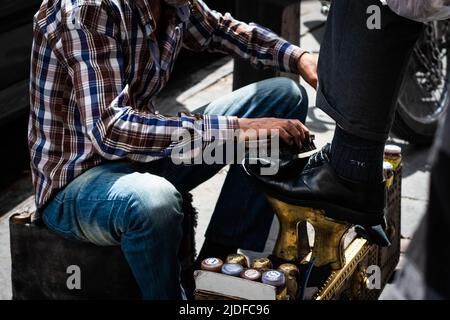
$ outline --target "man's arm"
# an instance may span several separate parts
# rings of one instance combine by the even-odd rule
[[[290,72],[300,74],[311,86],[316,87],[317,79],[317,58],[296,46],[291,44],[274,33],[259,26],[251,25],[235,20],[231,15],[227,14],[223,15],[208,8],[206,4],[201,0],[192,0],[192,10],[190,20],[184,40],[184,46],[189,49],[197,51],[207,50],[223,52],[249,60],[251,64],[258,68],[274,68],[281,71]]]
[[[73,25],[64,26],[61,35],[60,47],[55,49],[59,51],[70,74],[80,116],[84,125],[84,130],[89,137],[98,153],[108,160],[127,158],[137,161],[146,162],[158,157],[169,156],[178,143],[178,137],[174,133],[181,133],[184,128],[191,133],[196,132],[203,140],[204,145],[212,140],[212,135],[216,139],[222,138],[226,139],[233,134],[238,125],[236,117],[210,116],[199,118],[190,116],[168,117],[135,110],[130,106],[128,87],[124,79],[124,62],[118,40],[120,36],[114,21],[102,7],[94,5],[79,6],[78,22]]]

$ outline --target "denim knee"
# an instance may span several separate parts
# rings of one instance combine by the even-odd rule
[[[145,229],[153,232],[157,235],[162,235],[168,232],[177,232],[181,225],[183,217],[182,209],[182,196],[174,186],[164,178],[149,174],[135,173],[132,175],[133,185],[126,191],[128,194],[128,204],[127,217],[124,219],[126,231]]]
[[[267,85],[271,95],[277,99],[280,103],[277,103],[275,113],[276,117],[283,118],[299,119],[300,121],[305,122],[308,109],[308,97],[305,89],[300,85],[291,79],[283,77],[279,77],[267,80]]]

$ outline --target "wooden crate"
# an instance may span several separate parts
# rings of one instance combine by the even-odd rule
[[[109,299],[119,300],[141,299],[140,291],[126,260],[119,246],[100,247],[90,243],[68,240],[52,232],[41,224],[31,223],[31,212],[25,212],[20,215],[13,215],[10,219],[10,239],[12,266],[12,283],[13,299],[17,300],[40,299],[70,300]],[[183,209],[184,217],[183,228],[184,234],[179,255],[181,263],[181,273],[182,283],[188,294],[192,294],[194,284],[193,279],[193,268],[195,253],[195,244],[194,229],[196,225],[196,211],[192,206],[192,198],[190,194],[183,194]],[[82,271],[81,284],[81,290],[69,290],[66,283],[68,277],[67,268],[72,265],[78,265]]]

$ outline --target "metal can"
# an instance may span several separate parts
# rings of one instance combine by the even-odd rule
[[[383,166],[384,176],[386,181],[386,185],[388,189],[392,186],[394,178],[394,168],[392,164],[389,162],[385,161],[383,162]]]
[[[244,268],[239,264],[233,264],[227,263],[223,265],[221,270],[223,274],[230,275],[228,276],[232,276],[239,277]]]
[[[398,169],[402,161],[402,148],[396,145],[386,145],[385,147],[384,154],[384,160],[392,164],[394,173]]]
[[[272,262],[267,258],[257,258],[252,261],[251,267],[260,271],[265,271],[273,268]]]
[[[283,272],[276,270],[268,270],[262,274],[262,282],[265,284],[270,285],[276,287],[276,299],[279,300],[287,300],[286,278]]]
[[[297,297],[298,289],[299,270],[298,267],[293,264],[287,263],[285,264],[279,265],[278,270],[284,273],[286,279],[286,283],[287,293],[291,299],[295,299]]]
[[[244,268],[248,268],[248,264],[247,257],[243,255],[239,254],[229,254],[226,259],[226,263],[237,264],[239,264],[243,266]]]
[[[250,269],[252,268],[244,270],[241,274],[241,278],[253,281],[260,281],[262,276],[261,272],[255,269]]]
[[[213,258],[208,258],[203,260],[201,264],[201,269],[207,271],[213,272],[217,272],[217,273],[221,272],[222,267],[224,264],[222,260],[221,259],[212,257]]]

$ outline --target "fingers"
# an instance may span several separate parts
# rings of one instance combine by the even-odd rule
[[[317,90],[318,84],[318,78],[313,75],[314,76],[312,76],[308,79],[306,81],[313,89]]]
[[[279,132],[280,138],[287,143],[287,144],[292,145],[296,143],[293,136],[285,129],[282,127],[278,127],[280,128],[276,128]]]
[[[293,138],[296,144],[300,147],[302,146],[303,142],[308,141],[309,139],[310,134],[308,129],[300,122],[302,121],[292,119],[291,120],[287,120],[286,125],[284,128]]]
[[[304,135],[295,120],[287,120],[285,130],[291,135],[293,140],[297,146],[301,146]]]
[[[285,129],[283,125],[275,125],[269,130],[270,134],[272,140],[273,137],[277,137],[285,142],[289,145],[293,145],[295,142],[293,136]]]
[[[290,145],[296,145],[301,147],[303,142],[309,139],[309,131],[299,120],[295,119],[287,119],[265,118],[261,118],[259,119],[253,119],[252,122],[248,123],[245,121],[241,120],[240,124],[240,128],[244,129],[244,133],[246,132],[245,128],[251,128],[257,130],[258,139],[268,139],[268,136],[263,136],[261,135],[274,134],[273,129],[278,131],[277,135],[285,142]]]
[[[310,136],[310,134],[309,130],[301,121],[297,120],[296,119],[294,123],[297,125],[298,130],[299,130],[303,133],[302,142],[308,141]]]

